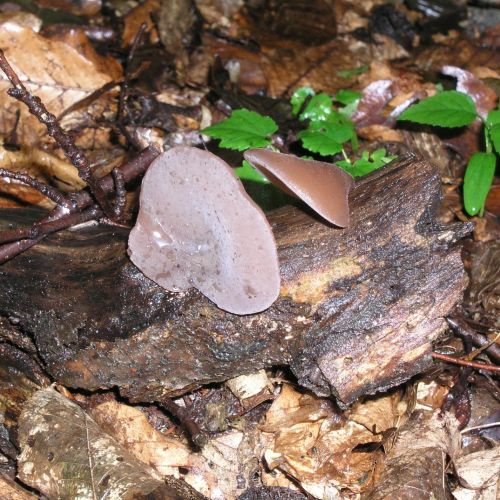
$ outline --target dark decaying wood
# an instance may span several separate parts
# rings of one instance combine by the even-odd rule
[[[440,196],[440,180],[434,166],[408,155],[357,183],[351,196],[351,226],[344,230],[328,226],[311,213],[295,207],[286,207],[269,215],[278,246],[282,279],[281,296],[271,308],[257,315],[237,316],[221,311],[195,290],[180,294],[168,293],[144,277],[126,257],[126,230],[98,225],[55,234],[0,268],[0,313],[16,321],[34,340],[48,372],[63,385],[87,389],[118,387],[122,394],[134,401],[152,401],[179,394],[204,384],[226,379],[273,365],[289,365],[302,385],[323,396],[333,395],[346,405],[358,397],[401,383],[430,364],[431,343],[445,327],[444,317],[461,297],[467,281],[457,241],[472,230],[470,224],[443,225],[435,219]],[[28,223],[26,212],[4,210],[0,214],[2,222]]]

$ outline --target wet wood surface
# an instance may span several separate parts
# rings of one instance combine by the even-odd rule
[[[434,166],[409,155],[357,182],[351,196],[351,226],[343,230],[327,225],[305,208],[285,207],[269,215],[278,246],[282,280],[280,296],[273,306],[259,315],[239,316],[223,312],[194,289],[185,293],[168,293],[146,278],[129,260],[126,253],[127,230],[95,225],[53,235],[0,268],[0,313],[33,339],[49,374],[63,385],[91,390],[118,387],[122,394],[134,401],[152,401],[179,394],[211,382],[221,381],[268,366],[289,365],[301,384],[321,396],[333,395],[346,405],[358,397],[399,384],[430,364],[431,343],[445,328],[444,317],[461,298],[467,281],[461,260],[459,240],[471,230],[470,224],[443,225],[435,218],[440,196],[440,179]],[[26,223],[37,215],[27,211],[0,210],[1,225]]]

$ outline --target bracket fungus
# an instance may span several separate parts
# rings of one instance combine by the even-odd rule
[[[326,220],[340,227],[348,227],[349,219],[348,194],[353,185],[353,178],[348,173],[332,164],[313,160],[302,159],[292,155],[274,152],[266,149],[253,149],[245,152],[244,156],[247,161],[258,170],[275,185],[290,194],[301,199]]]
[[[228,165],[215,155],[199,149],[186,147],[175,147],[157,157],[150,166],[142,183],[139,215],[129,237],[129,254],[132,261],[145,275],[167,290],[178,292],[194,287],[222,309],[235,314],[252,314],[267,309],[279,296],[280,276],[276,245],[271,228],[264,214],[245,192],[242,184]]]

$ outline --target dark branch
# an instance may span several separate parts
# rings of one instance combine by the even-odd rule
[[[128,109],[127,105],[128,95],[128,88],[130,80],[131,66],[135,53],[146,28],[146,23],[142,23],[137,32],[134,38],[129,52],[127,58],[125,69],[124,79],[121,85],[119,99],[117,118],[118,124],[123,135],[132,146],[139,148],[140,146],[135,139],[129,132],[126,127],[126,119],[128,115]]]
[[[112,174],[115,186],[115,200],[114,211],[116,220],[118,221],[123,219],[124,210],[126,205],[126,193],[124,177],[122,172],[119,168],[115,168],[112,170]]]
[[[132,181],[142,175],[159,152],[154,146],[150,146],[142,151],[133,159],[123,164],[120,168],[123,178],[124,184]],[[21,235],[15,239],[20,240],[13,243],[7,243],[0,246],[0,265],[25,251],[45,237],[49,233],[45,233],[32,239],[24,239],[23,233],[26,229],[22,228],[18,230]],[[69,213],[79,212],[93,205],[94,201],[88,190],[84,189],[71,196],[72,206]],[[56,207],[43,219],[36,224],[41,225],[64,218],[68,216],[68,209],[60,207]],[[112,175],[108,175],[99,180],[103,192],[108,193],[112,193],[115,187],[115,182]],[[52,232],[71,226],[73,224],[63,225]],[[11,233],[7,231],[0,233],[0,240],[3,234]],[[94,218],[100,217],[97,214]],[[48,227],[56,227],[54,226],[45,226]]]
[[[70,203],[67,197],[61,192],[59,190],[39,181],[27,174],[15,172],[0,168],[0,177],[13,179],[29,186],[35,189],[45,196],[61,206],[69,207]]]
[[[25,87],[6,59],[3,50],[0,49],[0,67],[14,87],[6,92],[12,97],[24,103],[32,114],[46,127],[49,135],[54,138],[57,143],[62,149],[73,165],[77,168],[79,175],[88,185],[92,194],[106,215],[112,219],[114,216],[114,212],[101,186],[99,181],[92,172],[86,156],[80,148],[76,146],[72,137],[61,128],[55,116],[49,112],[41,101],[39,97],[32,95]]]
[[[72,213],[50,221],[42,221],[34,223],[32,226],[3,232],[0,233],[0,243],[5,243],[10,241],[25,240],[37,240],[47,235],[69,227],[96,219],[102,216],[102,210],[96,205],[95,205],[86,210]]]

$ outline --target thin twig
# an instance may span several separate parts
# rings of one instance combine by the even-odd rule
[[[31,114],[35,115],[39,122],[45,126],[49,135],[54,138],[57,143],[62,149],[66,155],[77,169],[81,178],[87,183],[92,194],[106,215],[112,219],[114,216],[114,212],[98,180],[93,173],[86,157],[82,150],[76,146],[72,137],[61,128],[55,116],[49,112],[41,101],[39,97],[33,95],[27,90],[5,57],[3,50],[0,49],[0,67],[6,75],[13,86],[7,92],[10,96],[24,103],[28,108]]]
[[[462,434],[473,431],[478,430],[480,430],[492,428],[500,426],[500,422],[491,422],[493,423],[488,423],[471,427],[461,430],[460,433]]]
[[[491,341],[485,336],[476,331],[468,325],[464,319],[457,316],[451,316],[446,318],[448,323],[456,334],[461,337],[464,341],[468,340],[487,354],[494,363],[500,363],[500,346],[497,345],[495,341]]]
[[[45,196],[53,201],[58,205],[68,207],[70,203],[67,197],[57,189],[44,183],[25,173],[15,172],[1,168],[0,169],[0,177],[9,178],[18,181],[35,189]]]
[[[125,184],[136,179],[146,171],[150,163],[158,156],[159,152],[154,146],[149,146],[143,150],[134,158],[126,162],[120,167],[120,171],[122,172]],[[20,241],[0,245],[0,265],[25,251],[37,243],[47,235],[44,234],[36,238],[30,239],[24,239],[16,238]],[[94,201],[88,190],[85,189],[71,195],[72,205],[70,209],[71,213],[83,210],[93,205]],[[42,224],[60,219],[68,215],[68,210],[61,207],[56,207],[43,219],[36,224]],[[114,189],[115,183],[111,174],[100,179],[101,187],[105,193],[111,193]],[[24,232],[24,227],[19,230]]]
[[[115,168],[112,170],[112,174],[115,186],[115,202],[114,209],[116,220],[119,221],[123,219],[124,210],[126,205],[126,193],[124,177],[122,172],[119,168]]]
[[[118,109],[117,116],[117,121],[121,131],[129,143],[135,147],[138,146],[137,141],[134,139],[126,128],[125,121],[128,115],[128,106],[127,108],[128,92],[130,77],[131,67],[137,48],[146,28],[146,23],[142,23],[135,36],[128,54],[125,67],[124,78],[120,90]]]
[[[11,241],[16,241],[22,239],[32,240],[37,239],[81,223],[96,219],[102,216],[102,211],[96,204],[86,210],[72,213],[50,221],[36,222],[31,226],[8,231],[0,232],[0,243],[5,243]]]
[[[467,361],[462,359],[434,352],[432,354],[432,358],[463,366],[471,367],[472,368],[500,373],[500,366],[496,366],[475,362],[471,361]]]

